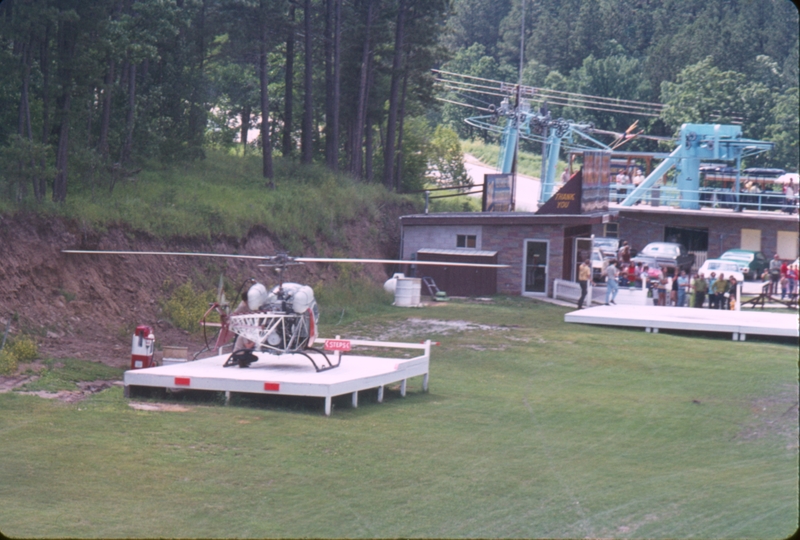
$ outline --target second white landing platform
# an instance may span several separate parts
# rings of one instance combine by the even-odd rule
[[[307,358],[298,354],[286,354],[278,356],[265,353],[255,353],[259,360],[245,369],[237,366],[223,367],[229,355],[225,354],[198,360],[143,369],[126,371],[124,375],[125,393],[130,396],[130,387],[147,387],[217,391],[246,393],[322,397],[325,401],[325,415],[331,415],[331,397],[352,393],[352,406],[357,407],[359,390],[378,388],[378,401],[382,403],[384,386],[400,382],[401,395],[405,396],[407,380],[412,377],[423,376],[423,391],[427,391],[429,372],[431,341],[419,344],[350,341],[355,346],[367,344],[371,346],[422,349],[423,355],[411,358],[392,358],[358,355],[347,353],[342,354],[338,368],[318,372]],[[338,352],[328,352],[329,357],[335,364]]]
[[[565,315],[565,322],[599,325],[633,327],[643,328],[648,332],[657,332],[661,329],[670,330],[696,331],[730,333],[734,341],[744,341],[747,335],[793,337],[799,337],[797,312],[788,313],[756,312],[751,310],[733,311],[718,310],[701,308],[616,305],[618,306],[599,306],[570,312]]]

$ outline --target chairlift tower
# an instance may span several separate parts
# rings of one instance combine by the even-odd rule
[[[647,178],[622,201],[621,206],[631,206],[637,203],[661,177],[674,167],[678,170],[677,185],[681,195],[680,207],[686,209],[700,209],[700,164],[702,160],[736,162],[735,192],[737,199],[740,191],[741,159],[769,150],[774,147],[774,143],[742,138],[741,126],[735,125],[707,124],[686,124],[681,126],[678,146],[649,174]]]
[[[517,97],[517,106],[512,106],[508,98],[502,100],[499,109],[492,104],[489,108],[490,115],[470,117],[465,120],[469,125],[501,134],[501,138],[498,167],[502,173],[509,174],[513,172],[520,138],[544,143],[542,158],[541,190],[539,204],[543,204],[552,196],[555,183],[555,173],[558,156],[562,146],[571,150],[611,150],[609,146],[587,135],[593,128],[592,123],[580,123],[562,118],[554,119],[544,107],[538,112],[531,112],[529,102],[521,93],[526,92],[532,95],[534,88],[516,86],[505,89],[514,91]],[[498,125],[502,117],[505,121],[504,126]],[[589,142],[580,142],[584,139]]]

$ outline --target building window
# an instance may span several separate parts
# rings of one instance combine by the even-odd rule
[[[610,223],[604,223],[604,237],[614,238],[618,238],[618,223],[614,222]]]
[[[665,227],[664,242],[673,242],[682,244],[689,252],[708,252],[708,229],[672,227]]]
[[[740,245],[742,249],[757,251],[761,251],[761,229],[745,229],[744,227],[741,231],[741,240]]]
[[[777,231],[777,252],[780,258],[792,260],[798,258],[798,233],[795,231]]]
[[[457,235],[457,246],[455,247],[462,248],[476,248],[476,235]]]

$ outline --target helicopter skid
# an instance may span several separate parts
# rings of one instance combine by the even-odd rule
[[[243,393],[322,397],[326,416],[331,414],[333,397],[348,394],[352,395],[352,406],[357,407],[359,391],[378,388],[378,402],[382,402],[385,386],[400,382],[400,394],[405,397],[408,379],[422,375],[422,390],[427,392],[430,357],[430,342],[419,344],[369,342],[371,346],[389,346],[396,348],[419,349],[422,355],[411,358],[393,358],[326,352],[339,361],[330,362],[336,365],[318,370],[316,364],[310,365],[308,355],[290,352],[279,356],[262,352],[255,352],[256,360],[246,369],[228,369],[223,367],[230,355],[224,354],[198,360],[150,368],[127,371],[124,376],[125,394],[129,397],[140,387],[213,391],[224,392],[228,400],[233,392]],[[360,342],[353,341],[354,346]]]
[[[316,372],[319,372],[338,367],[340,363],[340,356],[336,364],[332,363],[329,357],[324,351],[312,347],[308,347],[302,351],[292,351],[292,354],[301,355],[307,358],[314,367]],[[222,367],[228,367],[239,366],[239,368],[247,368],[258,359],[253,350],[249,349],[242,349],[232,352]],[[306,351],[310,351],[323,358],[316,360]],[[286,353],[277,354],[272,352],[266,351],[271,354],[280,356]]]

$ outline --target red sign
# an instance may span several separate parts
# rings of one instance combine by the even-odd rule
[[[265,382],[264,385],[264,390],[267,391],[272,391],[276,392],[280,391],[280,383],[269,382]]]
[[[186,377],[175,377],[174,380],[174,384],[177,386],[190,386],[190,378]]]
[[[334,351],[347,352],[351,351],[351,342],[348,340],[325,340],[325,350],[330,351]]]

